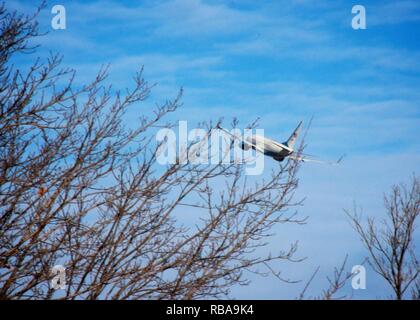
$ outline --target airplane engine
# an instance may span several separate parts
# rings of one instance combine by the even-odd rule
[[[277,156],[272,157],[277,161],[282,162],[285,158],[286,157],[280,156],[281,157]]]

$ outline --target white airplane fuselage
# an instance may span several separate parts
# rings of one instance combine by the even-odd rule
[[[277,142],[271,139],[257,135],[254,135],[246,138],[246,140],[253,146],[251,148],[255,149],[260,152],[275,159],[275,160],[282,161],[286,157],[292,154],[294,151],[293,149],[282,143]],[[249,146],[244,143],[241,145],[242,149],[246,150],[250,148]]]

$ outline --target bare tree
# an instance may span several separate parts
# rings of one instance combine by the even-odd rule
[[[413,286],[412,291],[412,299],[415,300],[420,300],[420,277],[418,277]]]
[[[171,127],[175,124],[165,121],[167,115],[179,107],[181,94],[150,112],[144,109],[142,102],[148,97],[151,88],[139,72],[134,79],[134,87],[123,92],[115,91],[106,85],[107,70],[101,70],[92,82],[83,86],[74,85],[75,71],[60,68],[61,57],[52,55],[44,64],[39,59],[26,71],[12,64],[15,54],[34,52],[28,40],[39,35],[35,17],[28,17],[9,12],[2,6],[0,13],[0,299],[165,299],[169,298],[186,299],[227,296],[232,285],[247,284],[246,271],[262,273],[273,271],[272,262],[279,260],[295,261],[296,244],[292,243],[284,251],[262,255],[273,226],[284,223],[302,223],[293,207],[299,203],[292,200],[298,181],[296,174],[299,166],[293,161],[282,163],[264,179],[247,179],[240,163],[195,164],[180,162],[161,167],[156,161],[159,145],[154,139],[155,126]],[[66,290],[55,291],[50,285],[52,266],[62,264],[66,271]],[[124,115],[129,108],[138,108],[138,113],[143,115],[134,129],[124,124]],[[178,217],[191,209],[200,220],[193,226],[187,227]],[[203,125],[209,135],[216,125]],[[281,277],[277,270],[274,276]]]
[[[320,266],[317,267],[309,279],[305,284],[298,298],[300,300],[306,299],[327,300],[334,300],[351,299],[351,295],[340,293],[350,278],[356,274],[350,272],[346,272],[347,266],[348,255],[347,254],[340,266],[334,268],[332,277],[328,275],[326,278],[328,282],[328,287],[324,288],[321,293],[315,296],[307,296],[307,291],[317,275],[320,269]]]
[[[379,222],[373,218],[368,218],[365,226],[360,215],[355,208],[353,213],[346,212],[351,220],[352,225],[360,237],[369,254],[368,260],[374,271],[387,281],[391,286],[395,294],[395,299],[402,299],[407,290],[412,286],[413,298],[418,297],[418,289],[420,266],[418,257],[418,253],[415,248],[414,233],[416,227],[415,223],[420,211],[420,183],[418,178],[414,176],[409,187],[403,184],[394,186],[390,194],[384,196],[384,200],[387,216],[387,218]]]

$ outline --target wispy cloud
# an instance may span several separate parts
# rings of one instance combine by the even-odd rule
[[[420,21],[420,2],[415,0],[408,0],[404,1],[392,1],[374,5],[369,10],[368,22],[370,26],[393,25],[404,23],[410,23]]]

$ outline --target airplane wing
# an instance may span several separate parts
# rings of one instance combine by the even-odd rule
[[[234,139],[240,140],[243,143],[247,145],[252,148],[256,148],[258,147],[254,144],[246,140],[241,138],[241,137],[236,136],[220,126],[221,125],[217,125],[216,128],[221,130],[226,133]],[[263,152],[262,150],[261,152]]]
[[[341,162],[345,155],[343,155],[336,161],[327,161],[315,159],[310,158],[302,156],[294,155],[290,155],[289,158],[295,160],[305,162],[312,162],[326,164],[333,165],[337,165]]]

